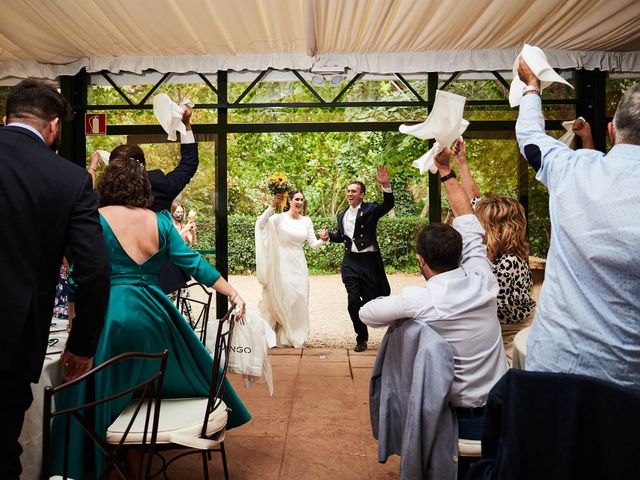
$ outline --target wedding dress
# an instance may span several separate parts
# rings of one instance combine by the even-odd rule
[[[295,219],[287,213],[273,215],[274,209],[270,206],[257,220],[255,225],[256,257],[256,273],[262,288],[262,299],[259,305],[260,312],[276,332],[278,346],[290,346],[301,349],[309,333],[309,283],[307,263],[304,255],[303,246],[306,240],[315,250],[325,243],[316,238],[311,219],[305,216]]]

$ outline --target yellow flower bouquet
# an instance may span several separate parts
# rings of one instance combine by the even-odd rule
[[[281,206],[283,209],[286,205],[286,193],[292,188],[285,173],[279,172],[275,172],[269,177],[269,181],[267,187],[272,194],[282,194],[283,198]]]

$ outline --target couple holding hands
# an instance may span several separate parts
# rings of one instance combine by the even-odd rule
[[[317,239],[310,217],[305,216],[304,194],[299,190],[293,190],[287,193],[287,206],[282,214],[274,214],[276,206],[283,200],[282,194],[276,194],[272,203],[258,218],[255,225],[256,257],[256,273],[263,290],[262,299],[259,306],[260,312],[276,331],[278,346],[302,347],[309,334],[309,285],[308,270],[303,249],[305,241],[316,250],[327,242],[344,243],[344,256],[341,268],[342,279],[348,295],[348,310],[356,335],[355,352],[361,352],[367,349],[368,327],[360,320],[358,312],[363,305],[372,299],[391,294],[376,236],[378,220],[393,208],[394,200],[388,174],[384,166],[378,166],[376,179],[383,188],[383,202],[364,202],[366,187],[362,182],[356,181],[347,185],[346,196],[349,206],[337,216],[337,228],[335,232],[324,229],[319,230]]]

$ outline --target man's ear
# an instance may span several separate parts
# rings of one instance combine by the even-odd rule
[[[57,132],[58,129],[60,125],[60,121],[59,117],[55,117],[55,118],[48,122],[48,128],[53,132]]]
[[[416,255],[418,262],[420,268],[422,269],[424,264],[425,264],[424,258],[419,254],[416,253]]]
[[[608,125],[608,132],[610,140],[612,145],[615,145],[616,135],[616,130],[615,126],[613,122],[609,122]]]
[[[4,116],[3,117],[3,126],[6,126],[7,124],[7,119],[6,115]]]

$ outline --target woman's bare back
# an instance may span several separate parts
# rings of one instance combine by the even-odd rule
[[[158,252],[159,248],[158,226],[156,214],[151,210],[140,208],[134,208],[116,205],[99,208],[100,213],[106,220],[125,253],[135,262],[140,265]]]

